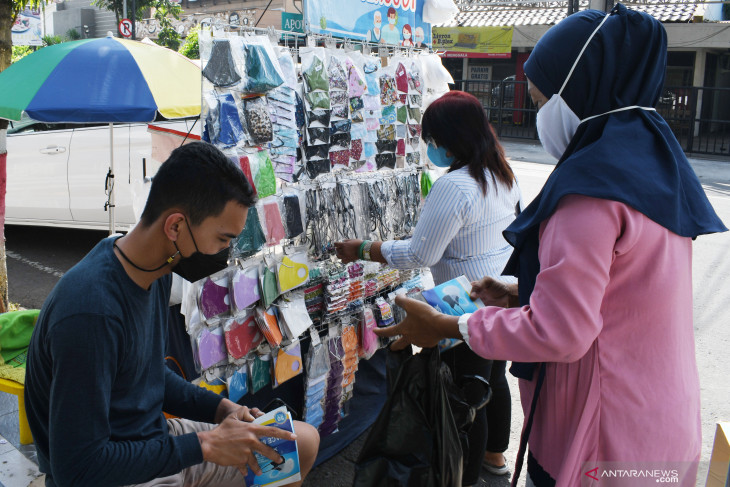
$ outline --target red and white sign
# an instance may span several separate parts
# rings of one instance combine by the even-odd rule
[[[120,21],[118,28],[119,32],[122,36],[126,38],[130,38],[132,35],[132,23],[130,19],[125,18]]]

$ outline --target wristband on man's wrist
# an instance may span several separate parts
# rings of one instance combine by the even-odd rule
[[[359,261],[364,259],[363,255],[363,251],[364,247],[368,241],[367,240],[363,240],[360,245],[358,249],[358,253],[357,253]]]
[[[362,248],[363,259],[369,261],[371,260],[371,249],[373,242],[368,240],[367,239],[364,243],[363,250]]]

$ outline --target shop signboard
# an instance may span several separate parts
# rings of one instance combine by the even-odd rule
[[[293,32],[302,33],[304,32],[303,25],[303,15],[296,13],[292,13],[282,12],[282,30],[286,32]]]
[[[431,45],[431,25],[423,21],[423,8],[424,0],[304,0],[305,31],[318,34],[330,34],[335,37],[341,37],[364,41],[411,47],[427,47]]]
[[[17,15],[15,22],[11,28],[12,40],[12,44],[18,46],[22,45],[39,46],[43,45],[42,35],[41,14],[40,9],[32,9],[27,7]]]
[[[511,58],[513,26],[485,26],[483,27],[433,27],[433,49],[439,51],[445,51],[443,56],[449,58]]]

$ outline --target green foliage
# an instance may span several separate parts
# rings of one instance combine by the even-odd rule
[[[172,18],[178,19],[182,10],[180,5],[169,0],[155,0],[152,5],[155,9],[154,18],[161,24],[156,43],[160,45],[171,49],[177,51],[180,45],[180,37],[178,33],[172,26]]]
[[[42,37],[43,42],[45,46],[49,46],[62,43],[64,40],[63,38],[57,35],[47,35]]]
[[[116,16],[117,23],[122,19],[124,0],[93,0],[91,4],[98,7],[114,12]],[[155,0],[136,0],[136,10],[135,15],[137,20],[144,18],[144,14],[146,10],[154,6]],[[131,2],[127,2],[128,9],[131,9]],[[130,19],[132,16],[129,10],[127,14]]]
[[[187,37],[184,42],[180,47],[179,52],[190,59],[200,59],[199,46],[199,36],[200,26],[199,24],[190,29]]]
[[[12,46],[12,54],[11,63],[14,63],[21,59],[35,50],[32,46],[21,45],[23,46]]]
[[[81,35],[75,28],[71,28],[66,32],[66,36],[68,40],[72,41],[79,40],[83,37]]]

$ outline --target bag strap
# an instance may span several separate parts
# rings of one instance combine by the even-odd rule
[[[532,426],[538,398],[544,381],[546,365],[545,363],[540,363],[538,367],[538,376],[533,397],[531,403],[530,411],[527,420],[526,424],[521,434],[520,443],[515,464],[515,471],[511,483],[511,487],[516,487],[523,465],[528,440]]]

